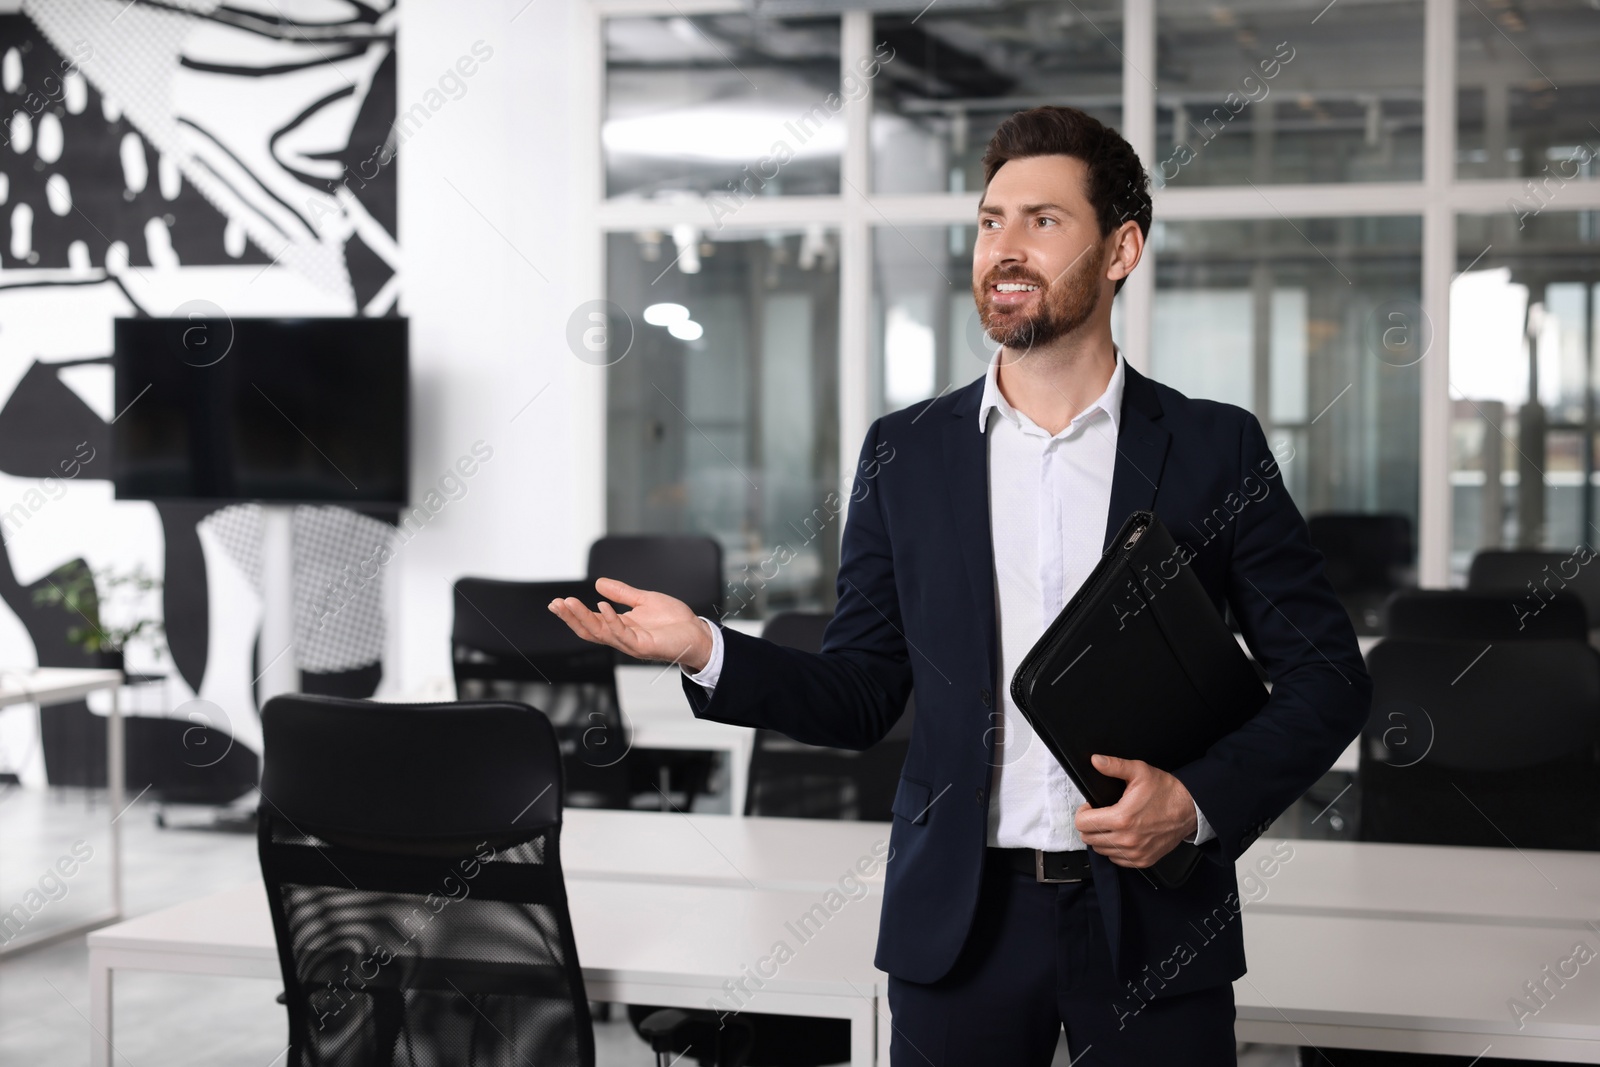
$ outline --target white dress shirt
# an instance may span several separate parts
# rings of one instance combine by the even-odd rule
[[[990,522],[995,570],[1000,652],[995,692],[1002,697],[990,723],[996,740],[987,836],[989,845],[1058,851],[1085,848],[1074,826],[1074,813],[1085,799],[1015,706],[1006,680],[1101,558],[1107,525],[1126,364],[1119,350],[1114,372],[1103,394],[1054,437],[1009,404],[999,389],[995,359],[988,366],[976,427],[988,436]],[[723,655],[721,630],[707,618],[714,646],[707,665],[689,678],[709,691],[718,683]],[[1198,833],[1189,841],[1200,844],[1215,835],[1196,805]]]

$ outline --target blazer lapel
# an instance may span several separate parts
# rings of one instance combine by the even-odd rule
[[[977,416],[985,379],[978,379],[953,396],[953,402],[943,430],[943,477],[947,486],[957,538],[957,555],[966,574],[975,614],[987,653],[985,677],[993,684],[998,655],[994,562],[989,503],[988,437],[978,429]]]
[[[1171,435],[1157,422],[1162,412],[1152,382],[1131,366],[1126,366],[1116,456],[1103,550],[1110,547],[1111,541],[1131,511],[1151,509],[1154,504]]]

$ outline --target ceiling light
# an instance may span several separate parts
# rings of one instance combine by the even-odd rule
[[[667,326],[688,320],[690,315],[689,311],[684,305],[673,303],[658,303],[648,306],[643,313],[644,321],[649,324],[659,326]]]

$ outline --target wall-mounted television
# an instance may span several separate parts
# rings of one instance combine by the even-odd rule
[[[339,504],[369,511],[408,506],[410,421],[408,321],[402,318],[190,318],[118,318],[114,324],[114,387],[116,415],[112,427],[112,467],[115,496],[120,499]]]

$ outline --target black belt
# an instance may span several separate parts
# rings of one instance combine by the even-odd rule
[[[1089,881],[1092,877],[1088,849],[1082,849],[1054,852],[1022,848],[1001,848],[991,847],[987,850],[991,856],[1015,871],[1034,877],[1036,881],[1044,883],[1063,883]]]

